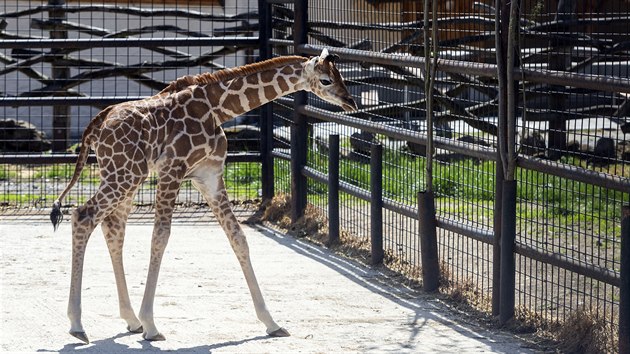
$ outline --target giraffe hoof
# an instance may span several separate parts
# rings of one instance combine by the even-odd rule
[[[132,329],[128,324],[127,329],[130,333],[143,333],[143,328],[141,324],[138,328],[135,329]]]
[[[80,340],[86,344],[89,344],[89,340],[85,332],[72,332],[72,331],[68,333]]]
[[[143,338],[148,341],[162,341],[166,340],[165,336],[158,332],[157,334],[153,336],[149,336],[145,333],[143,334]]]
[[[268,332],[268,335],[272,337],[289,337],[290,335],[290,333],[285,329],[281,327],[281,328],[271,332]]]

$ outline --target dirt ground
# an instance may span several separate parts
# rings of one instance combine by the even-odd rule
[[[265,335],[264,325],[257,321],[242,273],[225,237],[216,223],[205,225],[175,224],[163,262],[155,302],[156,324],[168,340],[161,342],[146,342],[140,335],[127,333],[124,321],[119,318],[115,284],[110,259],[99,227],[93,235],[87,249],[83,285],[83,324],[92,343],[84,346],[67,333],[69,327],[66,312],[70,267],[70,224],[66,220],[54,234],[51,225],[38,222],[13,222],[0,222],[1,281],[0,285],[2,329],[0,333],[0,348],[3,352],[84,353],[176,352],[183,353],[535,353],[537,348],[508,333],[491,330],[460,320],[447,306],[430,295],[419,293],[394,283],[380,270],[367,268],[321,248],[258,226],[244,226],[250,246],[254,266],[269,308],[276,321],[293,335],[286,338],[271,338]],[[148,262],[151,225],[131,223],[128,227],[125,248],[125,265],[132,303],[137,312],[142,297]]]

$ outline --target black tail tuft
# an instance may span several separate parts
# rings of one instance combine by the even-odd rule
[[[61,211],[61,206],[59,201],[54,201],[52,210],[50,214],[50,218],[53,225],[55,231],[62,220],[63,222],[63,215]]]

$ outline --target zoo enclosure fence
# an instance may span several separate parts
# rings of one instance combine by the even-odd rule
[[[439,8],[425,13],[423,1],[269,1],[228,10],[210,2],[193,7],[142,5],[137,8],[85,3],[54,4],[22,11],[23,1],[4,5],[2,37],[5,96],[0,100],[6,119],[26,117],[38,127],[68,124],[64,117],[91,117],[101,106],[145,96],[178,76],[285,54],[317,55],[324,45],[342,58],[338,65],[361,106],[358,113],[342,114],[317,98],[301,93],[277,101],[260,110],[260,125],[248,131],[261,131],[259,148],[229,157],[251,171],[235,175],[235,189],[244,182],[250,188],[233,197],[291,195],[293,219],[300,218],[309,204],[327,217],[331,236],[343,235],[370,243],[374,263],[395,259],[406,273],[425,281],[440,270],[449,287],[463,289],[480,308],[499,316],[502,322],[527,315],[544,319],[549,327],[572,320],[574,312],[592,311],[611,333],[618,332],[620,352],[628,351],[628,282],[628,220],[623,204],[629,201],[628,129],[629,101],[628,49],[629,15],[622,1],[601,2],[600,8],[574,1],[523,1],[513,10],[506,2],[438,2]],[[66,181],[58,164],[74,162],[74,155],[18,154],[9,150],[0,157],[4,170],[5,214],[47,206]],[[199,197],[189,187],[182,192],[182,204],[206,212]],[[421,240],[433,226],[436,264],[422,263],[432,245]],[[419,192],[428,190],[428,209],[436,212],[420,218]],[[151,205],[151,180],[138,196],[137,205]],[[63,132],[75,141],[83,125],[75,119]],[[91,194],[90,173],[73,202]],[[17,198],[25,186],[36,188],[37,200]],[[45,170],[10,171],[25,163],[47,165]],[[63,139],[52,132],[53,144]],[[59,38],[65,30],[72,41]]]

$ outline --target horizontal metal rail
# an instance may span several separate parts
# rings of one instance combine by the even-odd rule
[[[28,164],[39,165],[62,164],[72,164],[76,163],[78,156],[77,154],[62,154],[42,155],[0,154],[0,164]],[[261,162],[262,161],[260,153],[228,153],[225,163],[257,162]],[[97,162],[95,154],[90,154],[88,157],[88,163],[92,164]]]
[[[514,68],[514,75],[516,79],[553,85],[559,85],[597,90],[601,91],[630,93],[630,78],[624,78],[599,75],[591,75],[559,71],[539,69],[534,70],[522,68]],[[425,64],[424,57],[374,52],[343,48],[329,48],[329,52],[341,55],[345,59],[391,66],[424,68]],[[443,59],[437,59],[437,69],[441,71],[462,74],[490,77],[497,77],[497,66],[493,64],[480,63]],[[298,46],[298,50],[304,54],[318,55],[325,46],[305,44]]]
[[[517,243],[515,246],[516,253],[534,260],[546,263],[614,286],[620,286],[620,274],[605,268],[590,264],[581,263],[563,255],[543,252],[527,245]],[[492,231],[457,222],[451,219],[437,216],[436,219],[438,227],[490,245],[493,243],[494,235]],[[387,210],[393,211],[418,221],[418,208],[402,204],[389,198],[383,198],[383,207]],[[339,190],[359,199],[370,202],[371,198],[369,191],[344,181],[339,181]],[[326,174],[307,166],[302,171],[305,176],[321,183],[328,184],[328,177]]]
[[[119,103],[145,99],[147,96],[103,96],[99,97],[0,97],[0,107],[23,106],[106,106]]]
[[[0,49],[7,49],[18,48],[22,49],[31,48],[49,48],[72,49],[106,48],[113,47],[167,47],[190,46],[226,46],[231,47],[238,46],[257,47],[261,44],[259,37],[225,36],[220,37],[194,38],[188,38],[184,39],[175,37],[161,38],[110,38],[90,39],[86,38],[70,39],[6,39],[0,40]]]
[[[437,217],[437,226],[446,230],[455,232],[471,238],[492,245],[493,235],[490,231],[462,224],[447,218]],[[418,212],[417,208],[406,205],[389,198],[383,197],[383,205],[384,209],[401,214],[418,221]],[[354,197],[368,202],[371,201],[371,196],[369,191],[344,181],[339,181],[339,189],[344,192]],[[328,184],[328,176],[325,174],[310,167],[306,166],[303,170],[303,174],[307,177],[322,183]]]
[[[392,126],[377,122],[372,122],[343,114],[332,113],[326,110],[309,105],[295,109],[300,113],[315,118],[326,121],[333,122],[378,134],[382,134],[395,139],[407,141],[422,145],[426,145],[427,137],[425,133],[411,131],[403,128]],[[464,142],[457,140],[434,136],[434,146],[480,159],[493,161],[496,160],[496,150],[494,149]]]
[[[519,156],[517,160],[517,166],[544,172],[552,175],[627,193],[630,192],[630,179],[595,171],[582,169],[574,166],[551,162],[527,156]],[[372,122],[342,114],[337,114],[311,106],[305,106],[296,108],[301,113],[318,119],[337,123],[374,133],[384,135],[396,139],[408,141],[426,146],[427,137],[425,133],[413,132],[405,129],[376,122]],[[496,150],[494,149],[463,142],[457,140],[434,136],[434,146],[468,156],[491,161],[496,161]]]
[[[517,242],[515,245],[515,251],[516,253],[534,260],[553,265],[558,267],[617,287],[621,286],[621,281],[619,273],[606,268],[590,264],[579,262],[560,254],[544,252],[527,245]]]

